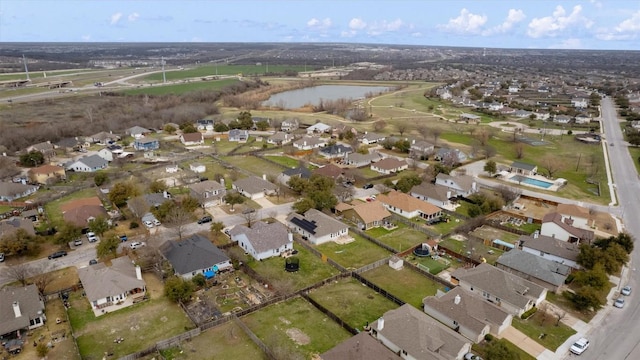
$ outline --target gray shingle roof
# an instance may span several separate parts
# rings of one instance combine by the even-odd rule
[[[556,286],[561,286],[570,272],[570,267],[523,251],[518,249],[514,249],[505,253],[498,258],[497,264],[513,269]]]
[[[224,186],[217,182],[212,180],[205,180],[207,181],[200,182],[193,184],[189,185],[189,188],[199,194],[202,194],[208,191],[221,191],[226,189]]]
[[[448,195],[453,195],[446,187],[429,183],[424,183],[414,186],[410,191],[411,195],[416,194],[433,199],[435,199],[443,202],[448,200]]]
[[[236,188],[241,189],[246,192],[252,194],[259,193],[265,191],[275,191],[278,187],[268,181],[256,176],[251,176],[246,178],[235,181],[233,184]]]
[[[6,182],[0,182],[0,196],[5,197],[11,197],[17,194],[22,194],[30,189],[37,188],[37,186],[31,185],[25,185],[20,183]]]
[[[299,167],[288,169],[284,171],[283,170],[283,174],[290,177],[293,176],[299,176],[304,179],[307,179],[311,177],[312,173],[309,169],[304,167],[298,166]]]
[[[511,165],[512,168],[516,168],[523,169],[528,171],[532,171],[538,166],[531,164],[525,163],[517,161],[514,161]]]
[[[94,301],[118,294],[125,293],[134,289],[141,289],[145,287],[145,281],[137,279],[135,266],[129,256],[125,256],[111,260],[112,265],[108,267],[103,263],[98,264],[78,269],[78,274],[82,283],[85,292],[89,301]]]
[[[230,260],[220,249],[215,246],[206,238],[199,234],[195,234],[188,238],[181,241],[177,241],[171,240],[167,242],[162,246],[161,251],[165,257],[172,265],[177,274],[186,274],[197,270],[209,268],[215,265]]]
[[[579,250],[577,243],[569,243],[561,240],[546,236],[540,235],[536,238],[522,234],[519,239],[521,246],[530,248],[536,250],[568,260],[577,261]]]
[[[321,360],[401,360],[402,358],[394,353],[380,342],[375,339],[367,332],[361,332],[356,335],[335,346],[335,347],[320,355]]]
[[[45,308],[44,304],[40,297],[36,286],[32,284],[25,287],[3,288],[0,292],[0,336],[10,332],[28,327],[30,320],[40,316],[39,312],[43,312]],[[22,316],[16,318],[13,307],[13,302],[17,302]]]
[[[94,154],[95,155],[91,155],[83,157],[77,160],[78,161],[84,163],[87,167],[94,168],[100,168],[106,166],[108,163],[108,161],[99,156]]]
[[[270,224],[260,221],[253,224],[251,228],[249,228],[243,225],[238,225],[229,231],[232,237],[238,236],[249,242],[257,253],[261,253],[270,250],[277,249],[290,242],[288,238],[289,234],[287,227],[278,221]]]
[[[329,234],[336,233],[343,229],[348,228],[347,225],[335,219],[334,219],[318,210],[314,209],[310,209],[303,215],[295,213],[291,214],[287,219],[288,222],[295,218],[315,224],[315,228],[312,234],[316,237],[321,237]]]
[[[552,212],[545,215],[542,220],[542,223],[552,222],[560,227],[570,234],[582,240],[590,242],[596,237],[593,231],[575,227],[569,224],[564,222],[562,215],[556,212]]]

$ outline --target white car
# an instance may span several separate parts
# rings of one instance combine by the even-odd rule
[[[582,354],[586,349],[588,349],[590,343],[588,342],[590,341],[585,338],[580,338],[580,339],[575,342],[575,343],[571,345],[570,350],[571,353],[578,355]]]
[[[155,219],[154,218],[153,223],[155,226],[160,226],[161,224],[161,222],[159,220]]]
[[[133,242],[130,244],[130,248],[134,250],[144,246],[147,245],[143,242]]]
[[[626,286],[622,288],[621,293],[622,295],[629,296],[631,294],[632,290],[632,288],[630,286]]]
[[[618,308],[623,308],[625,304],[625,300],[621,297],[615,300],[613,305]]]
[[[91,243],[98,241],[98,237],[92,232],[87,232],[86,236],[87,236],[88,241]]]
[[[154,227],[154,223],[151,221],[147,220],[142,223],[148,228],[152,228]]]

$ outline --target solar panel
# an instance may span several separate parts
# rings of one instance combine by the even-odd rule
[[[304,230],[312,234],[315,234],[315,230],[318,226],[313,222],[311,222],[305,219],[301,219],[294,216],[291,220],[292,223],[298,226]]]

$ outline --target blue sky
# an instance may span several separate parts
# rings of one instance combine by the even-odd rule
[[[62,0],[0,0],[0,42],[336,42],[515,48],[544,48],[640,50],[640,0],[617,1],[597,0],[571,1],[557,0],[491,1],[389,0],[261,1],[237,0],[233,1],[159,0],[154,1]]]

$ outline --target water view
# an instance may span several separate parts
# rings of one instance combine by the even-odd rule
[[[263,102],[263,106],[274,106],[281,107],[285,109],[291,109],[303,107],[308,104],[317,105],[322,100],[354,99],[364,98],[366,94],[374,93],[375,94],[385,92],[391,89],[390,87],[380,86],[361,86],[339,85],[321,85],[307,88],[288,91],[272,95],[267,101]]]

